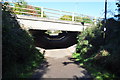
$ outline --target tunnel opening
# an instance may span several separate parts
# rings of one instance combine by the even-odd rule
[[[46,49],[56,49],[67,48],[77,43],[77,35],[81,33],[79,32],[75,32],[65,31],[61,31],[57,34],[56,35],[54,34],[55,35],[47,34],[46,35],[47,30],[38,30],[30,29],[29,31],[32,35],[34,39],[36,47],[38,47]]]

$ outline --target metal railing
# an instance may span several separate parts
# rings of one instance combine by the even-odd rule
[[[82,22],[82,19],[80,18],[86,17],[92,19],[96,19],[92,16],[90,16],[77,13],[73,12],[65,11],[54,9],[42,7],[27,5],[26,4],[27,7],[26,8],[18,7],[14,6],[19,3],[15,3],[7,2],[15,5],[7,5],[7,7],[12,8],[13,12],[17,13],[15,14],[19,14],[30,15],[40,17],[44,17],[52,19],[57,19],[62,20],[73,21]],[[18,4],[21,5],[22,7],[22,4]],[[33,9],[28,8],[30,7]],[[37,8],[40,10],[35,9]],[[18,9],[20,10],[17,10]]]

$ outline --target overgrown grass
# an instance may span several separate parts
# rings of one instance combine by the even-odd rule
[[[2,42],[3,40],[2,45],[3,45],[2,47],[3,51],[2,55],[3,67],[2,73],[3,79],[12,78],[30,78],[31,74],[32,76],[33,69],[37,67],[41,62],[44,58],[42,54],[35,48],[33,37],[25,30],[21,29],[20,26],[15,18],[13,13],[10,11],[3,5],[2,8],[3,9],[2,12],[3,16],[2,14]]]
[[[119,78],[120,70],[120,64],[119,66],[120,60],[120,46],[119,48],[120,42],[120,37],[117,36],[120,36],[120,26],[119,28],[120,22],[118,22],[113,19],[108,19],[107,22],[107,31],[105,33],[105,38],[103,38],[104,33],[103,32],[103,25],[99,23],[97,26],[93,26],[87,29],[78,36],[78,42],[76,50],[76,53],[73,54],[73,57],[77,59],[76,60],[80,62],[80,65],[86,67],[91,74],[95,79],[96,80],[114,80],[115,78]]]

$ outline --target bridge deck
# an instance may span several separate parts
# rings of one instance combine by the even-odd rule
[[[45,18],[37,17],[33,16],[19,15],[17,15],[17,19],[21,24],[25,24],[24,25],[27,29],[31,29],[46,30],[55,30],[70,31],[82,31],[84,27],[85,29],[88,25],[89,27],[89,24],[85,24],[84,26],[79,22],[68,21],[60,20]]]

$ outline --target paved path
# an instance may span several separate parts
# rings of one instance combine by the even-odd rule
[[[66,49],[59,49],[49,50],[45,50],[45,54],[46,61],[44,62],[43,63],[39,68],[35,70],[35,74],[34,72],[33,78],[37,78],[39,80],[41,78],[68,78],[76,80],[74,79],[77,78],[75,79],[80,78],[86,78],[84,79],[86,80],[90,80],[90,76],[86,70],[78,65],[74,63],[75,62],[70,59],[72,55],[72,54],[75,50],[75,47],[76,45],[73,46]],[[44,51],[43,49],[39,49],[42,51]],[[83,80],[85,80],[83,79],[81,79]]]

